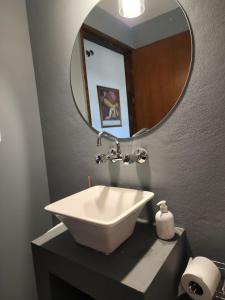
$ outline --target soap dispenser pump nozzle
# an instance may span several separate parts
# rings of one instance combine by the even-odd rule
[[[157,206],[161,207],[160,208],[160,211],[163,213],[168,213],[168,209],[167,202],[164,200],[163,200],[159,202],[158,201]]]

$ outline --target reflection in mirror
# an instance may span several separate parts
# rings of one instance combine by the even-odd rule
[[[171,110],[179,99],[187,81],[191,63],[192,52],[191,35],[188,22],[181,8],[175,0],[145,0],[145,12],[136,18],[123,18],[119,12],[118,0],[102,0],[94,8],[86,18],[75,41],[71,62],[71,85],[76,104],[81,114],[88,124],[98,131],[106,131],[120,138],[129,138],[137,132],[145,128],[151,128],[160,122]]]

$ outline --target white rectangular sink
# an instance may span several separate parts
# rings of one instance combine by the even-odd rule
[[[68,228],[76,241],[81,244],[102,252],[109,255],[112,252],[132,234],[138,217],[145,204],[152,199],[154,195],[152,192],[113,187],[101,186],[95,186],[53,203],[45,207],[46,210],[55,214]]]

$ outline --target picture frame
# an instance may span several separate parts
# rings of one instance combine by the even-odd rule
[[[102,128],[117,127],[122,127],[121,105],[120,102],[120,94],[119,89],[108,87],[101,86],[97,85],[98,98],[100,115],[101,125]]]

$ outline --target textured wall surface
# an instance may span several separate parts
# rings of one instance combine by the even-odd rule
[[[122,151],[130,151],[138,145],[146,147],[150,154],[149,163],[141,166],[134,165],[127,167],[121,164],[113,165],[108,164],[96,166],[94,160],[95,153],[99,151],[96,147],[96,133],[89,129],[78,113],[74,105],[70,87],[70,58],[75,37],[82,22],[86,15],[85,11],[93,6],[98,1],[92,0],[79,1],[69,0],[28,0],[28,6],[33,53],[36,72],[49,182],[51,197],[52,202],[87,187],[87,175],[93,175],[95,184],[110,184],[127,187],[135,187],[149,189],[155,192],[156,196],[153,204],[160,199],[166,199],[175,215],[177,225],[185,227],[194,255],[204,255],[217,260],[225,260],[225,138],[225,124],[224,120],[225,110],[225,17],[225,0],[184,0],[180,1],[188,15],[193,30],[194,48],[194,57],[193,68],[189,84],[179,104],[166,120],[156,128],[148,135],[131,142],[122,142]],[[102,151],[106,150],[111,143],[104,139]]]
[[[26,10],[26,4],[24,0],[0,0],[0,118],[0,127],[2,138],[0,145],[0,261],[0,300],[36,300],[36,292],[30,242],[45,231],[51,226],[51,220],[42,208],[49,202],[49,196],[40,119],[30,43]]]

